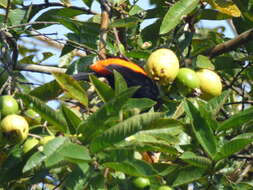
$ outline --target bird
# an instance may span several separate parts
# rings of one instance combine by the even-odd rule
[[[77,73],[72,77],[77,80],[88,80],[90,74],[93,74],[99,77],[105,77],[108,81],[111,87],[114,88],[114,77],[113,70],[115,70],[121,74],[125,80],[129,88],[130,87],[135,86],[139,86],[139,87],[133,96],[133,98],[148,98],[153,100],[158,101],[158,104],[155,106],[159,105],[159,90],[155,82],[150,78],[148,76],[144,69],[138,65],[132,62],[125,60],[121,58],[108,58],[103,60],[99,60],[89,66],[93,73],[81,72]],[[156,154],[150,151],[142,153],[143,159],[148,162],[151,163],[157,162]]]
[[[79,80],[88,80],[88,75],[93,74],[99,77],[104,77],[108,80],[109,84],[113,89],[114,87],[114,77],[113,72],[114,70],[118,72],[122,75],[126,82],[128,86],[128,87],[139,86],[139,88],[135,93],[132,98],[148,98],[156,101],[157,100],[159,95],[159,91],[157,86],[155,82],[150,78],[148,76],[144,69],[138,65],[132,62],[125,60],[121,58],[108,58],[103,60],[99,60],[90,65],[91,73],[83,72],[78,73],[74,75],[73,76],[74,79]]]

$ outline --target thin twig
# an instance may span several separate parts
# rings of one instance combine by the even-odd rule
[[[41,36],[41,34],[28,34],[24,35],[20,35],[19,37],[21,38],[28,37],[34,37]],[[46,36],[53,35],[58,35],[58,33],[56,32],[52,33],[48,33],[42,34]]]
[[[98,15],[98,13],[94,11],[93,11],[90,9],[88,9],[84,7],[73,6],[69,6],[65,4],[61,3],[56,3],[58,2],[53,3],[45,2],[47,3],[39,4],[33,4],[32,6],[36,8],[37,7],[42,8],[40,7],[44,7],[46,8],[55,6],[58,7],[70,8],[71,9],[83,11],[85,13],[89,14]],[[31,6],[29,5],[30,6],[25,6],[25,8],[29,8]]]
[[[7,27],[7,29],[19,28],[22,27],[26,26],[33,25],[46,24],[44,25],[49,24],[59,24],[59,22],[52,22],[40,21],[37,21],[33,22],[27,23],[11,26]]]
[[[238,95],[243,96],[243,92],[238,88],[234,86],[228,86],[230,85],[226,80],[222,78],[222,81],[226,88],[224,89],[231,89],[238,94]],[[246,94],[245,96],[248,98],[252,98],[250,96]]]
[[[125,54],[122,52],[121,46],[120,48],[121,43],[119,38],[117,29],[115,28],[113,28],[114,35],[115,37],[116,43],[118,47],[120,55],[120,57],[127,58],[123,55]]]
[[[42,84],[31,83],[33,82],[27,82],[17,81],[17,83],[25,85],[31,85],[36,86],[34,85],[39,86]]]
[[[36,37],[35,35],[35,38],[46,43],[51,46],[58,49],[62,49],[66,43],[65,42],[61,42],[58,40],[53,39],[49,37],[45,34],[42,33],[38,31],[33,29],[32,34],[37,35]],[[80,48],[81,46],[82,45],[78,44],[78,47],[73,45],[72,41],[68,41],[71,43],[69,45],[74,47],[76,49],[75,54],[77,56],[85,56],[87,55],[86,52],[84,52],[84,48],[87,52],[91,51],[85,47]],[[81,51],[78,51],[79,50]]]
[[[249,104],[253,105],[253,101],[247,100],[249,101],[243,101],[233,102],[225,103],[224,106],[226,106],[236,104]]]
[[[38,139],[42,139],[42,137],[38,135],[30,133],[27,135]]]
[[[244,103],[245,97],[245,89],[246,87],[243,83],[242,81],[242,90],[243,94],[242,96],[242,100]],[[242,112],[245,108],[245,104],[243,103],[242,106],[241,110]]]
[[[236,182],[237,183],[241,182],[246,175],[247,175],[251,168],[251,164],[248,164],[244,169],[240,175]]]
[[[248,68],[248,67],[252,65],[249,63],[247,65],[242,67],[240,71],[236,74],[229,86],[233,86],[236,81],[237,81],[242,72]]]

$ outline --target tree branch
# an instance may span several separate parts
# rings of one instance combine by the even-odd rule
[[[6,11],[4,19],[4,23],[7,23],[8,21],[8,17],[11,3],[11,0],[8,0],[7,5]]]
[[[109,26],[110,18],[109,16],[110,8],[104,0],[100,0],[102,12],[101,16],[100,33],[99,51],[99,55],[100,59],[106,59],[106,44],[107,34]]]
[[[33,36],[38,40],[39,40],[47,44],[48,45],[60,50],[64,47],[65,43],[61,42],[58,41],[49,37],[48,36],[48,35],[38,32],[40,31],[33,30],[32,29],[31,34],[36,36]],[[84,53],[84,50],[79,49],[76,47],[75,46],[74,55],[77,56],[81,56],[79,57],[85,56],[87,55],[85,51]]]
[[[205,52],[204,54],[212,58],[214,57],[230,51],[235,49],[240,46],[247,43],[252,40],[253,40],[253,28],[241,34],[236,37],[235,38],[220,44],[219,44]]]
[[[66,72],[66,69],[65,68],[61,68],[49,66],[38,65],[32,64],[18,64],[15,69],[18,70],[34,72],[50,74],[53,72],[64,73]]]
[[[18,25],[10,26],[6,28],[9,29],[10,29],[22,27],[26,26],[33,25],[46,24],[44,25],[49,24],[59,24],[59,22],[52,22],[40,21],[36,21],[34,22],[26,23]],[[4,30],[6,29],[1,29]]]

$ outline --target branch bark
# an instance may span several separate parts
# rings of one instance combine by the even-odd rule
[[[100,28],[100,34],[99,51],[99,55],[100,59],[106,59],[106,46],[107,32],[109,24],[109,15],[107,11],[103,11],[102,13],[102,17],[100,18],[102,18]]]
[[[11,4],[11,0],[8,0],[7,5],[6,11],[4,19],[4,23],[7,23],[8,21],[8,17]]]
[[[253,40],[253,28],[241,34],[236,37],[235,38],[225,42],[217,45],[206,52],[205,51],[205,55],[209,56],[211,58],[215,57],[222,54],[230,51],[235,49],[240,46],[249,42],[252,40]]]
[[[63,68],[54,67],[50,66],[39,65],[31,64],[19,64],[17,65],[16,65],[15,69],[18,70],[34,72],[42,73],[51,74],[52,72],[65,73],[67,69]]]
[[[100,32],[99,52],[99,54],[98,52],[100,59],[106,59],[106,46],[107,34],[109,26],[110,18],[109,13],[110,15],[110,7],[107,2],[107,1],[104,0],[100,0],[101,7],[102,11],[101,17]]]

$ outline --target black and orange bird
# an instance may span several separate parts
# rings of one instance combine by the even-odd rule
[[[90,69],[94,72],[92,73],[83,73],[81,72],[72,76],[77,80],[87,80],[89,74],[94,74],[99,77],[105,77],[108,81],[110,85],[110,86],[114,87],[114,79],[113,70],[115,70],[121,74],[124,78],[129,88],[130,87],[135,86],[139,86],[139,88],[132,97],[137,98],[149,98],[155,100],[157,100],[159,93],[157,86],[153,80],[149,78],[143,68],[132,62],[119,58],[110,58],[106,59],[97,61],[91,65],[90,64]]]
[[[114,79],[113,70],[115,70],[121,74],[124,78],[129,88],[130,87],[135,86],[139,86],[138,90],[137,90],[133,96],[135,98],[149,98],[153,100],[158,100],[159,91],[157,86],[153,80],[147,76],[147,74],[144,70],[143,68],[132,62],[119,58],[110,58],[106,59],[97,61],[91,65],[90,64],[90,68],[93,72],[94,73],[89,73],[81,72],[77,74],[73,75],[73,77],[77,80],[88,80],[88,76],[91,74],[94,74],[99,77],[105,77],[108,81],[110,85],[110,86],[114,87]],[[144,160],[145,160],[151,163],[156,162],[157,158],[156,159],[155,153],[148,152],[144,152],[142,155]]]

